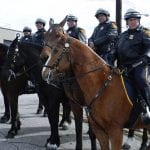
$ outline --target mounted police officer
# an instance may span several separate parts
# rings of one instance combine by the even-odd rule
[[[118,35],[117,28],[116,24],[113,22],[109,20],[110,14],[107,10],[101,8],[96,11],[95,16],[99,22],[99,25],[95,27],[94,31],[92,35],[88,40],[88,45],[100,56],[109,64],[110,64],[109,58],[109,54],[113,48],[114,48],[116,39]]]
[[[67,19],[67,23],[68,27],[67,31],[66,31],[70,36],[75,38],[86,44],[87,43],[87,39],[85,31],[83,28],[77,27],[77,23],[78,19],[76,16],[72,15],[68,15]]]
[[[33,34],[33,43],[38,45],[42,47],[43,47],[43,46],[44,42],[43,44],[44,36],[45,31],[46,32],[45,28],[44,28],[46,24],[45,20],[44,20],[40,18],[38,18],[35,22],[35,23],[37,30],[38,31]]]
[[[125,13],[124,18],[128,27],[128,29],[120,35],[118,42],[116,51],[117,63],[119,68],[127,70],[127,75],[133,80],[143,99],[140,101],[144,101],[145,110],[144,113],[142,113],[141,117],[143,121],[146,125],[150,123],[150,110],[149,112],[150,104],[150,75],[149,77],[150,69],[150,30],[140,25],[141,14],[137,11],[132,9],[130,9]]]
[[[31,36],[32,31],[30,27],[25,26],[23,29],[23,34],[25,35],[21,37],[20,42],[32,42],[32,34]]]

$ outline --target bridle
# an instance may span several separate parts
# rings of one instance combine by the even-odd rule
[[[17,56],[18,58],[20,54],[19,53],[18,45],[17,45],[13,54],[13,58],[12,56],[10,67],[9,70],[10,74],[8,78],[8,81],[12,81],[10,80],[15,79],[18,77],[22,76],[24,74],[28,74],[28,72],[36,66],[38,65],[38,64],[41,60],[38,61],[34,63],[34,64],[27,68],[23,65],[23,66],[20,71],[19,70],[16,74],[14,71],[14,68],[16,62],[17,62],[16,58],[17,60]]]
[[[62,52],[61,53],[57,59],[53,64],[54,65],[49,66],[51,65],[44,66],[50,68],[51,69],[58,70],[55,68],[58,68],[59,63],[63,57],[63,55],[69,52],[70,50],[69,49],[72,38],[73,37],[68,37],[65,42],[63,49],[62,47]],[[53,51],[58,50],[57,46],[54,47],[49,45],[47,42],[44,42],[44,47],[47,47],[53,50]],[[64,34],[64,31],[63,32]]]

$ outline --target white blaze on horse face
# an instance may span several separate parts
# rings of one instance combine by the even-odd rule
[[[43,67],[42,72],[42,76],[43,80],[47,81],[50,73],[51,71],[49,67]],[[48,66],[48,64],[51,58],[51,54],[50,52],[48,60],[46,61],[45,66]]]

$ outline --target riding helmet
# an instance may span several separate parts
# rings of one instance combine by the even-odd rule
[[[42,25],[45,26],[46,25],[46,21],[44,19],[38,18],[37,19],[35,22],[35,24],[40,23],[44,24]]]
[[[140,13],[137,11],[133,9],[128,9],[125,14],[124,17],[125,20],[128,20],[130,18],[134,18],[141,19],[141,13]]]
[[[78,21],[78,18],[75,16],[71,14],[67,16],[67,21]]]
[[[23,28],[23,32],[32,32],[32,29],[30,27],[26,26]]]
[[[109,17],[110,15],[110,13],[106,10],[101,8],[97,10],[95,14],[95,16],[97,19],[99,14],[103,14],[107,16],[105,17]]]

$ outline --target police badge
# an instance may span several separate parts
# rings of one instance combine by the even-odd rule
[[[129,35],[129,39],[133,39],[134,37],[134,35]]]
[[[101,30],[103,30],[104,29],[103,25],[100,29]]]

